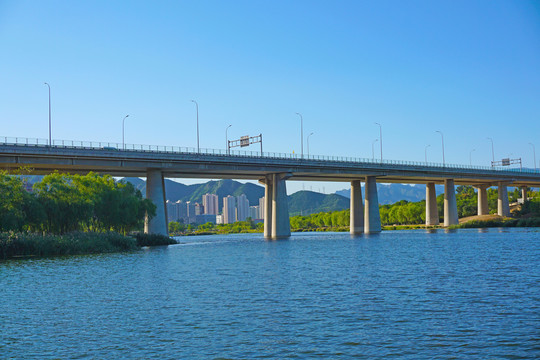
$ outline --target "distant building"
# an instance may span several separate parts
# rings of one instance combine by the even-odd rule
[[[210,214],[217,215],[219,211],[218,208],[218,196],[214,194],[207,194],[203,195],[202,200],[204,208],[204,214]]]
[[[216,215],[212,214],[199,214],[201,215],[196,215],[196,221],[194,221],[198,224],[205,224],[209,222],[216,224]]]
[[[196,213],[195,209],[196,207],[196,203],[192,203],[191,201],[188,201],[184,204],[186,204],[187,212],[187,217],[186,215],[187,221],[184,222],[187,224],[195,223],[196,219]]]
[[[229,196],[223,198],[223,223],[226,224],[234,223],[236,220],[236,201],[235,197],[229,195]]]
[[[198,203],[195,203],[195,216],[204,214],[204,206]]]
[[[265,215],[264,213],[265,209],[265,197],[261,197],[260,199],[259,197],[259,215],[258,219],[264,219]]]
[[[260,210],[259,206],[250,206],[249,211],[249,216],[252,220],[259,219],[260,219]]]
[[[244,193],[242,194],[236,198],[237,200],[237,206],[236,204],[237,211],[237,221],[245,221],[249,216],[249,206],[250,208],[249,201]]]
[[[216,215],[216,224],[224,224],[224,217],[221,213],[220,215]]]

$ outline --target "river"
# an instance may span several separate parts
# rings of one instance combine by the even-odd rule
[[[353,237],[345,233],[295,233],[289,240],[267,241],[259,234],[186,237],[178,238],[182,244],[127,253],[0,262],[0,359],[255,359],[260,358],[283,359],[371,359],[375,358],[418,359],[531,359],[540,357],[540,231],[536,229],[472,229],[453,231],[388,231],[377,235]]]

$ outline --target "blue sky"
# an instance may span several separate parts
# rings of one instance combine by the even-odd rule
[[[48,138],[48,102],[46,80],[52,88],[53,139],[122,142],[122,118],[129,113],[125,131],[126,143],[196,147],[196,113],[192,98],[199,102],[200,147],[224,149],[226,128],[230,123],[229,138],[263,133],[265,151],[300,153],[300,122],[296,112],[304,114],[304,145],[310,132],[310,154],[372,157],[372,142],[380,136],[376,122],[382,124],[384,159],[424,161],[426,145],[428,161],[442,162],[440,131],[444,133],[446,163],[488,165],[491,160],[491,144],[486,138],[494,138],[495,158],[521,157],[525,166],[534,167],[532,142],[538,149],[537,164],[540,156],[540,1],[124,1],[0,1],[0,108],[1,136]],[[348,186],[344,184],[308,184],[304,187],[331,192]],[[302,188],[302,184],[290,182],[289,193]]]

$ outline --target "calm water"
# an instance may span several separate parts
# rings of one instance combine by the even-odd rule
[[[170,359],[341,358],[458,359],[516,359],[540,357],[540,231],[533,229],[467,230],[453,232],[397,231],[355,238],[343,233],[295,234],[288,241],[266,241],[258,234],[180,238],[185,244],[125,254],[0,262],[0,358],[49,359],[139,358]]]

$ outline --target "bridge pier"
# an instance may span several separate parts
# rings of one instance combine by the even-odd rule
[[[375,176],[367,176],[365,184],[365,202],[364,231],[366,234],[377,233],[381,232],[381,225],[379,208],[376,178]]]
[[[264,238],[272,238],[272,209],[273,189],[272,176],[270,175],[259,181],[265,185],[265,189],[264,212]]]
[[[435,183],[426,183],[426,226],[436,225],[440,225],[436,196]]]
[[[459,223],[457,208],[457,204],[455,190],[454,179],[445,179],[444,182],[445,186],[444,203],[444,226],[446,227],[451,225],[455,225]]]
[[[287,173],[279,173],[275,174],[270,174],[259,180],[259,182],[265,184],[264,235],[266,239],[276,239],[290,237],[291,233],[290,228],[290,223],[286,190],[286,180],[292,175]]]
[[[522,197],[523,201],[524,202],[528,200],[527,195],[527,187],[525,186],[521,188]]]
[[[510,215],[510,210],[507,189],[507,184],[504,182],[499,182],[498,185],[498,215],[505,217],[511,216]]]
[[[276,239],[290,237],[291,233],[290,228],[290,223],[286,190],[286,179],[290,177],[290,174],[273,174],[272,188],[272,231],[271,238]]]
[[[151,200],[156,206],[156,214],[151,220],[146,215],[145,220],[144,232],[147,234],[159,234],[168,236],[168,229],[166,209],[165,191],[164,180],[162,172],[163,171],[150,169],[147,171],[146,194],[146,198]]]
[[[477,214],[480,215],[488,215],[489,213],[488,200],[487,193],[487,189],[490,185],[478,185],[480,186],[476,186],[477,190]]]
[[[364,230],[364,207],[362,201],[362,197],[361,184],[360,180],[355,180],[351,182],[350,205],[350,234],[355,235],[362,234]]]

